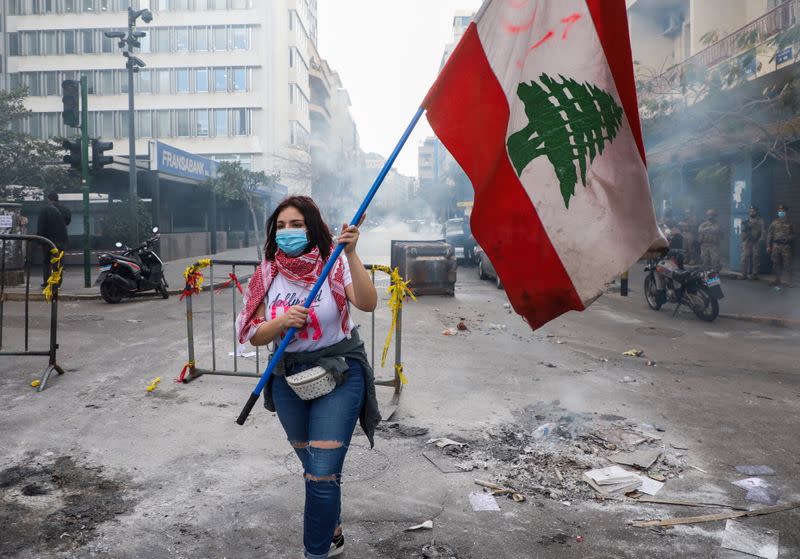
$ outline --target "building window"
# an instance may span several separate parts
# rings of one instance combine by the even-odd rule
[[[153,93],[152,78],[151,71],[147,70],[141,70],[138,74],[139,78],[138,83],[138,93]]]
[[[228,136],[228,119],[227,110],[223,109],[214,109],[214,126],[215,136]]]
[[[227,85],[227,73],[225,68],[215,68],[214,71],[214,83],[216,92],[226,92],[228,88]]]
[[[189,69],[177,69],[176,72],[176,91],[179,93],[187,93],[190,91],[189,84]]]
[[[40,53],[38,38],[38,33],[34,32],[27,32],[23,33],[25,49],[24,55],[39,55]]]
[[[46,86],[45,89],[45,94],[49,96],[54,96],[60,94],[60,85],[58,82],[58,74],[55,72],[47,72],[45,75]]]
[[[152,137],[152,112],[148,110],[144,110],[142,111],[138,111],[137,128],[137,136],[142,137]]]
[[[94,2],[94,0],[83,0],[82,4],[83,6],[83,11],[86,12],[91,12],[95,11]]]
[[[233,37],[233,48],[236,50],[247,50],[249,47],[249,34],[247,29],[243,26],[238,26],[231,29]]]
[[[55,31],[48,31],[44,33],[45,50],[43,54],[50,55],[54,55],[58,54],[57,41],[57,35]]]
[[[249,8],[249,4],[248,0],[231,0],[231,8],[234,9],[247,9]]]
[[[77,54],[76,45],[75,30],[65,30],[64,33],[64,40],[65,54]]]
[[[227,44],[226,27],[213,27],[213,45],[215,51],[222,51],[227,50]]]
[[[197,69],[195,75],[195,92],[209,92],[208,73],[208,69]]]
[[[225,10],[227,7],[227,0],[208,0],[208,8],[212,10]]]
[[[167,137],[171,136],[170,121],[170,112],[167,110],[160,110],[156,111],[157,131],[158,137]]]
[[[144,32],[147,34],[143,37],[139,38],[140,45],[140,52],[145,53],[151,53],[151,37],[150,39],[151,32]]]
[[[175,28],[175,51],[181,52],[188,51],[189,47],[189,32],[188,28]]]
[[[46,123],[46,132],[45,130],[46,137],[50,138],[61,135],[61,113],[48,113],[45,115]]]
[[[181,137],[185,137],[190,135],[189,123],[189,110],[187,109],[175,110],[177,136]]]
[[[100,136],[104,138],[111,138],[115,137],[114,124],[114,111],[105,111],[100,113]]]
[[[232,109],[233,125],[233,135],[243,136],[247,135],[248,131],[247,120],[247,113],[246,109]]]
[[[166,69],[157,70],[158,92],[160,94],[167,94],[171,93],[170,80],[170,71]]]
[[[115,52],[115,42],[118,40],[109,38],[102,34],[101,37],[101,52],[108,54]]]
[[[170,52],[170,32],[169,28],[161,28],[154,32],[156,33],[156,52]]]
[[[95,53],[94,38],[94,30],[81,30],[83,50],[83,54],[91,53]]]
[[[100,89],[99,93],[105,95],[112,95],[116,93],[114,83],[114,70],[105,70],[100,72]]]
[[[195,29],[194,30],[194,51],[208,51],[208,27],[200,27]]]
[[[247,91],[247,74],[245,68],[233,68],[233,91]]]
[[[20,56],[19,37],[19,33],[8,33],[9,49],[9,56]]]
[[[197,136],[209,136],[209,117],[208,110],[204,109],[200,110],[195,110],[195,127]]]

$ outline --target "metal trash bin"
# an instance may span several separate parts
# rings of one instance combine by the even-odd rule
[[[424,241],[419,240],[409,241],[391,240],[391,268],[397,267],[401,276],[410,281],[410,287],[416,295],[454,295],[455,284],[457,277],[457,263],[453,246],[442,240]]]

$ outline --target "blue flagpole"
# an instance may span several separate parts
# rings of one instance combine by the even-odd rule
[[[361,220],[371,202],[411,133],[424,112],[424,108],[420,107],[416,113],[378,175],[358,210],[349,225],[357,225]],[[291,343],[297,329],[293,327],[286,332],[283,340],[276,351],[236,421],[238,425],[243,425],[262,392],[287,346]],[[337,244],[305,302],[303,306],[308,309],[316,297],[323,283],[327,278],[333,266],[344,248],[344,244]]]

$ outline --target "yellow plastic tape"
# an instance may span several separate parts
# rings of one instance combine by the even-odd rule
[[[50,260],[53,270],[50,275],[43,290],[43,294],[47,302],[51,301],[59,286],[62,280],[63,267],[62,260],[64,255],[64,251],[60,251],[56,248],[50,249],[51,256]]]
[[[202,286],[204,281],[204,277],[201,271],[202,269],[211,265],[211,259],[201,259],[196,262],[185,269],[183,276],[186,282],[186,286],[181,297],[182,300],[185,296],[190,296],[194,293],[200,293],[202,290]]]
[[[399,364],[395,365],[395,370],[400,381],[402,385],[406,385],[408,382],[407,378],[404,374],[403,370],[403,366],[402,364]]]
[[[392,314],[392,319],[389,331],[382,351],[381,362],[381,367],[385,366],[386,359],[399,314],[402,308],[405,299],[409,297],[416,302],[416,298],[409,286],[410,282],[405,280],[399,273],[399,268],[392,269],[387,266],[373,266],[373,269],[386,273],[390,276],[390,285],[386,291],[390,294],[389,307]],[[405,378],[400,370],[400,376]],[[407,383],[404,380],[403,384]]]
[[[147,392],[153,392],[161,381],[161,377],[155,377],[146,388]]]

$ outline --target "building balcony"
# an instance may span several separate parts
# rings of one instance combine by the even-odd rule
[[[663,93],[665,88],[679,86],[684,90],[686,82],[707,75],[716,70],[720,72],[723,88],[731,86],[725,79],[733,73],[740,79],[732,80],[737,86],[743,81],[752,80],[794,63],[798,59],[797,44],[780,49],[773,41],[777,35],[797,24],[800,13],[800,0],[789,0],[690,57],[643,83],[640,88],[640,96],[645,99],[652,96],[653,92]],[[688,103],[692,104],[693,100],[689,98]]]
[[[325,120],[326,121],[330,121],[331,117],[331,113],[327,107],[310,101],[309,106],[310,115],[313,121],[314,117],[316,116]]]

